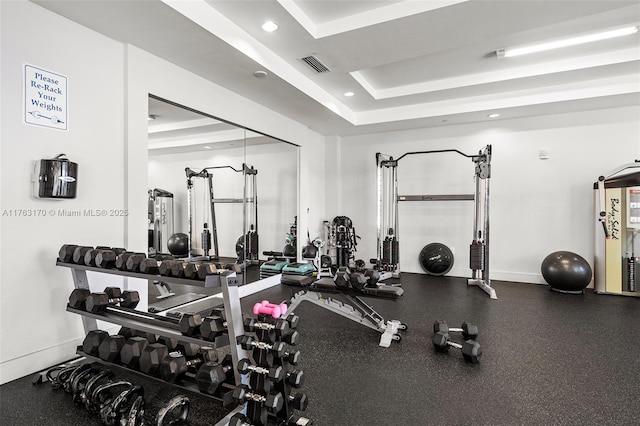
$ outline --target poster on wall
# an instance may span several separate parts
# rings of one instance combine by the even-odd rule
[[[68,126],[67,107],[67,77],[63,75],[36,67],[28,64],[24,64],[24,122],[27,124],[53,128],[61,130],[67,130]]]

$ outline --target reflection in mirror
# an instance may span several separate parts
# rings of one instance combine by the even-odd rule
[[[254,255],[257,249],[260,260],[266,260],[274,256],[272,252],[281,253],[275,257],[290,256],[292,262],[295,262],[295,227],[293,239],[290,234],[295,223],[298,205],[297,194],[297,187],[298,147],[252,131],[247,130],[246,137],[246,162],[254,167],[258,172],[257,176],[258,188],[258,200],[257,219],[255,223],[259,238],[255,239],[259,242],[258,247],[249,247],[245,250],[247,258]],[[247,230],[252,223],[247,223]]]
[[[295,236],[295,223],[298,205],[297,192],[298,146],[245,128],[151,95],[149,101],[148,142],[149,228],[149,255],[170,254],[178,258],[201,262],[214,262],[223,266],[230,263],[243,265],[244,282],[250,282],[260,278],[260,264],[273,257],[264,251],[282,252],[287,243],[292,247],[291,230]],[[193,286],[178,286],[150,288],[149,306],[162,311],[164,306],[173,306],[212,292],[201,284]],[[186,288],[195,294],[183,294]],[[167,297],[158,302],[157,297]]]

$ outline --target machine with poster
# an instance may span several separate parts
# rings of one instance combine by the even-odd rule
[[[640,212],[640,161],[636,159],[634,163],[624,165],[600,177],[594,185],[596,192],[595,273],[595,293],[612,294],[640,297],[640,279],[639,275],[640,263]]]
[[[168,240],[174,233],[174,197],[171,192],[157,188],[148,191],[149,196],[148,201],[148,221],[149,225],[148,234],[148,239],[149,253],[154,254],[169,253],[168,244]]]

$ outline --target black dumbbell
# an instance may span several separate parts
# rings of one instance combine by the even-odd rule
[[[143,373],[150,375],[156,375],[163,359],[167,357],[169,351],[166,346],[161,343],[154,343],[152,344],[148,344],[143,350],[139,359],[139,370]]]
[[[285,319],[289,324],[289,328],[292,329],[296,329],[299,323],[299,317],[293,313],[289,313]]]
[[[177,261],[179,262],[174,262],[171,266],[171,276],[174,277],[184,277],[184,271],[188,264],[188,262],[181,262]]]
[[[105,250],[109,250],[112,248],[105,246],[98,246],[94,249],[91,249],[85,252],[83,261],[79,263],[84,263],[84,265],[89,266],[96,266],[96,257],[100,251]]]
[[[136,254],[134,252],[126,251],[117,256],[116,258],[115,265],[116,269],[122,270],[126,270],[126,263],[128,258],[134,254]]]
[[[289,322],[285,319],[277,319],[274,323],[269,322],[259,321],[254,318],[249,317],[244,319],[244,330],[248,332],[255,332],[261,330],[269,332],[273,332],[278,339],[282,338],[290,334]]]
[[[294,369],[286,373],[285,377],[287,381],[292,387],[297,388],[301,387],[304,382],[304,374],[302,370]]]
[[[203,325],[203,320],[200,314],[196,313],[183,313],[179,321],[180,329],[182,334],[190,336],[196,334],[200,333],[201,326]]]
[[[233,399],[242,404],[247,401],[253,401],[262,403],[267,408],[275,412],[281,411],[284,401],[281,393],[271,394],[266,395],[266,396],[254,393],[250,389],[247,385],[241,385],[236,386],[233,392]]]
[[[124,345],[126,340],[123,336],[117,335],[111,335],[105,337],[102,341],[98,349],[98,354],[99,358],[105,361],[113,363],[119,361],[120,353]]]
[[[450,328],[444,320],[436,320],[433,325],[434,333],[441,332],[446,334],[450,332],[461,332],[465,340],[476,339],[478,335],[478,327],[474,324],[467,322],[463,322],[461,328]]]
[[[139,270],[141,273],[152,274],[157,274],[158,272],[159,265],[157,260],[152,258],[146,258],[141,261],[139,265]]]
[[[351,272],[348,267],[340,267],[334,275],[333,279],[336,286],[341,289],[348,288],[350,283],[350,278]]]
[[[86,252],[87,252],[94,249],[94,247],[88,246],[77,246],[74,251],[72,257],[72,262],[78,264],[84,264],[84,259]]]
[[[140,268],[140,264],[146,259],[146,255],[143,253],[134,253],[128,257],[127,257],[125,265],[125,270],[133,272],[139,272]]]
[[[112,250],[99,250],[95,257],[95,266],[102,268],[111,268],[115,267],[115,264],[117,256],[116,252]]]
[[[368,279],[366,286],[371,287],[375,287],[379,281],[380,277],[380,275],[378,271],[373,269],[369,269],[365,271],[365,275]]]
[[[269,368],[262,367],[253,365],[248,358],[244,358],[238,361],[237,369],[241,374],[254,373],[264,375],[276,382],[280,381],[283,377],[283,370],[282,366],[277,366]]]
[[[203,339],[211,341],[213,340],[222,333],[227,331],[227,321],[221,316],[217,315],[213,315],[204,318],[200,327],[200,334]]]
[[[98,350],[103,340],[109,335],[106,331],[100,330],[90,330],[87,334],[84,340],[83,339],[82,349],[85,354],[92,356],[98,356]]]
[[[349,284],[350,282],[352,288],[359,290],[363,289],[368,283],[368,279],[364,273],[360,272],[353,272],[349,277]]]
[[[273,343],[269,343],[257,341],[250,336],[243,335],[240,340],[240,344],[243,349],[248,350],[256,349],[265,350],[271,353],[278,358],[282,358],[285,354],[286,346],[284,342],[278,341]]]
[[[117,334],[121,335],[128,339],[132,337],[141,337],[145,339],[149,343],[153,343],[157,342],[157,336],[153,333],[136,330],[126,327],[121,327]]]
[[[451,341],[448,334],[439,331],[432,336],[432,341],[436,350],[443,352],[447,352],[450,346],[461,350],[465,361],[473,363],[478,363],[482,354],[482,348],[475,340],[467,340],[462,344]]]
[[[177,262],[176,260],[172,259],[165,259],[167,260],[162,260],[159,266],[158,267],[158,271],[160,275],[166,276],[170,276],[173,264]]]
[[[170,352],[161,362],[159,369],[159,374],[162,379],[170,383],[173,383],[177,381],[191,368],[208,362],[213,363],[217,362],[217,354],[213,348],[204,346],[202,346],[195,357],[187,359],[185,355],[179,352]]]
[[[139,361],[143,351],[149,343],[144,337],[134,336],[127,339],[122,348],[120,352],[120,362],[130,368],[135,369],[139,369]]]
[[[304,411],[307,409],[308,405],[308,398],[306,394],[304,393],[298,392],[295,396],[289,395],[289,400],[293,405],[294,409]]]
[[[201,365],[196,374],[195,380],[199,390],[204,393],[212,395],[216,394],[224,382],[225,383],[231,379],[233,370],[231,354],[227,354],[222,362],[207,362]]]
[[[73,261],[73,254],[75,250],[78,246],[77,245],[69,244],[64,244],[60,249],[58,258],[60,262],[69,263]]]
[[[197,273],[199,279],[202,280],[206,279],[207,274],[208,275],[215,274],[218,270],[217,265],[212,263],[204,263],[199,266]]]
[[[185,277],[185,278],[192,279],[200,279],[198,272],[200,268],[203,265],[199,262],[189,262],[185,267],[183,272]]]
[[[95,313],[104,312],[109,305],[119,304],[121,307],[130,308],[135,308],[140,300],[139,293],[136,291],[126,291],[122,292],[118,287],[107,287],[104,292],[92,293],[88,296],[85,303],[86,309],[89,312]]]

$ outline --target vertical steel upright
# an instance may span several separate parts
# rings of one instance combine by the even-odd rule
[[[377,257],[378,269],[382,275],[381,280],[391,276],[395,277],[399,277],[400,271],[399,267],[398,214],[398,195],[397,172],[397,161],[390,156],[379,153],[376,154],[377,176]]]
[[[470,267],[472,270],[472,276],[468,281],[468,285],[475,285],[479,287],[489,295],[492,299],[498,299],[495,290],[491,287],[489,271],[489,198],[490,187],[489,182],[490,177],[491,145],[488,145],[480,151],[478,155],[473,157],[473,161],[476,163],[475,172],[475,184],[474,203],[475,207],[474,220],[474,233],[472,242],[470,246]]]

